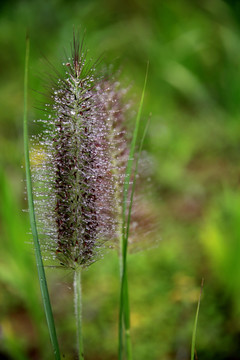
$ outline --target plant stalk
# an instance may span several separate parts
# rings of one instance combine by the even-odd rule
[[[77,268],[74,273],[74,292],[75,312],[76,321],[77,335],[77,340],[78,352],[79,360],[84,360],[83,352],[83,348],[82,327],[82,304],[81,283],[81,269]]]
[[[25,155],[26,177],[26,181],[28,200],[29,213],[35,253],[37,267],[40,286],[44,308],[48,327],[51,341],[55,357],[56,360],[60,360],[60,354],[54,321],[48,290],[45,272],[42,259],[36,223],[34,205],[33,197],[31,176],[30,163],[28,141],[27,111],[27,103],[28,81],[28,72],[29,54],[30,44],[28,36],[26,42],[25,70],[24,79],[24,113],[23,117],[24,137],[24,151]]]
[[[128,265],[125,266],[126,274],[124,284],[124,311],[123,317],[124,315],[125,334],[126,351],[126,355],[128,360],[132,360],[132,345],[131,341],[130,324],[130,309],[129,302],[128,285],[127,266]]]
[[[133,198],[134,188],[133,184],[131,195],[130,204],[127,210],[128,191],[129,192],[131,173],[132,174],[133,161],[136,150],[136,144],[138,135],[143,104],[148,74],[148,70],[149,64],[147,64],[146,72],[142,94],[135,123],[135,126],[131,143],[129,156],[126,169],[123,193],[122,223],[122,234],[121,249],[122,261],[121,282],[120,299],[119,322],[119,338],[118,359],[121,360],[123,359],[123,331],[125,328],[125,332],[126,350],[127,360],[132,360],[132,350],[130,332],[130,310],[128,290],[128,278],[127,265],[128,243],[129,231]],[[135,169],[134,176],[134,182],[135,184],[136,173]],[[137,166],[139,159],[137,159],[136,170]],[[142,142],[140,146],[142,146]]]
[[[195,356],[195,354],[196,348],[195,350],[196,342],[196,336],[198,321],[201,298],[203,289],[204,281],[204,280],[202,277],[201,287],[198,301],[196,313],[195,318],[193,330],[192,336],[191,351],[191,360],[194,360]]]

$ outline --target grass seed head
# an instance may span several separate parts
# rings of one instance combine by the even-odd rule
[[[72,268],[87,266],[97,259],[106,243],[113,241],[118,236],[120,199],[127,154],[127,148],[123,126],[124,116],[121,99],[122,93],[114,82],[97,76],[94,65],[87,60],[83,44],[74,35],[72,47],[72,54],[63,65],[63,70],[53,83],[50,103],[46,106],[50,114],[47,121],[43,121],[46,128],[42,135],[38,140],[44,148],[44,161],[34,171],[36,197],[36,206],[43,239],[43,248],[63,266]]]

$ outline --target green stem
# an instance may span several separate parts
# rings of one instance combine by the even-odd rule
[[[125,268],[126,274],[125,272],[124,291],[124,304],[123,315],[125,327],[125,333],[126,351],[127,359],[130,360],[132,360],[132,346],[131,342],[130,325],[130,307],[129,303],[128,284],[128,279],[127,264],[126,264]]]
[[[27,36],[26,43],[25,72],[24,79],[24,114],[23,118],[24,134],[24,150],[25,154],[26,174],[26,180],[28,200],[29,212],[32,233],[37,267],[40,286],[44,308],[48,327],[51,341],[53,347],[55,358],[56,360],[60,360],[60,354],[52,310],[48,290],[45,272],[42,259],[36,223],[34,205],[32,188],[31,175],[29,154],[28,139],[27,112],[27,102],[28,80],[28,74],[29,52],[30,45],[29,43],[29,39]]]
[[[142,94],[136,119],[135,126],[131,143],[129,156],[126,168],[125,178],[123,192],[122,222],[122,239],[121,243],[122,257],[121,286],[120,293],[119,327],[119,338],[118,359],[121,360],[123,359],[123,324],[125,327],[125,336],[127,352],[127,359],[132,360],[132,350],[130,332],[130,311],[128,289],[127,255],[128,253],[128,242],[130,222],[134,189],[134,185],[133,185],[131,194],[130,205],[127,212],[127,201],[130,184],[130,180],[132,172],[133,162],[139,129],[142,110],[148,74],[148,70],[149,64],[147,64],[146,72]],[[134,182],[135,184],[136,171],[134,173]],[[142,146],[142,142],[140,146]],[[138,165],[138,159],[137,162]]]
[[[200,305],[203,288],[204,281],[203,277],[202,279],[200,293],[198,301],[196,313],[195,318],[194,324],[192,337],[191,350],[191,360],[194,360],[195,354],[196,348],[195,350],[196,342],[196,336],[198,321]]]
[[[79,360],[83,360],[84,359],[83,354],[83,348],[82,329],[82,318],[81,311],[82,307],[81,292],[81,269],[79,268],[75,270],[74,275],[74,291],[75,311],[76,320],[77,334],[77,340],[78,350]]]
[[[131,360],[132,358],[132,347],[131,343],[130,324],[130,307],[129,303],[128,286],[127,265],[127,262],[125,265],[124,293],[124,304],[123,308],[125,329],[125,339],[126,343],[127,359]],[[138,155],[136,161],[135,169],[133,178],[133,182],[131,191],[130,202],[128,212],[127,224],[126,233],[126,238],[127,240],[129,236],[130,224],[132,207],[133,203],[133,199],[135,188],[136,180],[136,176],[138,172],[138,166],[142,150],[143,144],[147,131],[149,123],[149,119],[145,127],[138,151]]]
[[[122,266],[121,279],[120,298],[119,318],[119,341],[118,346],[119,344],[118,351],[118,359],[121,360],[123,359],[123,322],[124,304],[124,286],[126,274],[126,268],[123,264]]]

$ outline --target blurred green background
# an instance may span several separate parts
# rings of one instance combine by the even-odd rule
[[[121,68],[121,76],[124,86],[132,85],[129,94],[133,99],[133,108],[137,110],[148,59],[150,66],[143,118],[153,114],[145,145],[152,160],[151,198],[146,205],[154,211],[159,223],[158,246],[130,255],[129,260],[129,275],[134,359],[160,360],[184,360],[190,358],[191,337],[201,279],[205,279],[197,336],[198,359],[239,359],[240,347],[240,143],[240,1],[204,0],[92,0],[1,1],[0,7],[0,240],[0,359],[29,359],[44,360],[53,358],[42,306],[33,251],[30,241],[28,213],[21,211],[27,207],[24,192],[23,145],[22,130],[25,35],[28,27],[31,40],[30,71],[30,89],[40,89],[39,75],[43,53],[56,65],[62,60],[63,48],[69,49],[74,24],[86,30],[86,43],[93,57],[104,53],[104,62]],[[117,359],[117,333],[119,282],[118,256],[114,251],[108,253],[103,260],[91,266],[83,275],[83,310],[85,355],[88,360]],[[47,273],[61,350],[67,360],[76,359],[74,313],[72,299],[72,273],[48,268]],[[40,117],[35,107],[35,92],[29,91],[29,121]],[[36,131],[31,124],[30,132]]]

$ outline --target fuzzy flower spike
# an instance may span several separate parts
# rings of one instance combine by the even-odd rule
[[[36,204],[42,240],[42,248],[45,253],[51,253],[50,258],[57,259],[61,266],[74,269],[87,266],[97,259],[106,242],[113,241],[118,235],[121,192],[124,171],[127,155],[127,148],[122,124],[124,119],[121,101],[122,93],[117,88],[117,84],[97,77],[93,64],[86,60],[86,52],[83,45],[74,36],[72,48],[72,55],[63,65],[63,70],[54,81],[51,90],[51,104],[47,104],[48,119],[43,121],[45,128],[41,136],[40,143],[44,146],[40,157],[44,157],[44,163],[34,170],[36,200]]]

